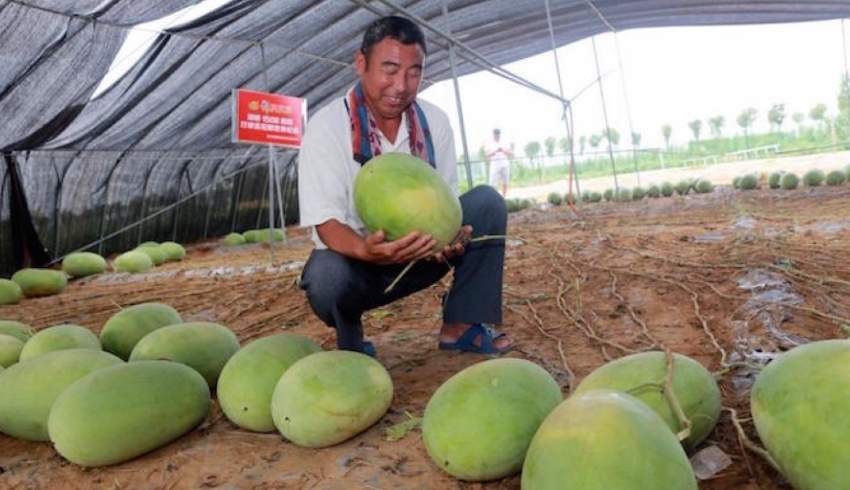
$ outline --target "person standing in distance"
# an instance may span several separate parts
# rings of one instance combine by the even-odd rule
[[[506,196],[510,177],[510,158],[513,158],[513,153],[510,147],[501,142],[501,130],[497,128],[493,130],[493,137],[488,143],[485,148],[486,155],[490,163],[489,180],[489,184],[495,188],[501,191],[502,196]]]

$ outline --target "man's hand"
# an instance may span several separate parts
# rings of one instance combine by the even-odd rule
[[[434,260],[441,262],[445,262],[454,257],[460,256],[465,252],[465,248],[471,239],[472,229],[471,225],[463,225],[458,233],[450,244],[445,246],[442,251],[433,256]]]
[[[412,232],[396,240],[387,242],[383,230],[366,236],[362,260],[379,264],[397,264],[404,263],[425,258],[433,255],[433,249],[436,244],[436,240],[431,235]]]

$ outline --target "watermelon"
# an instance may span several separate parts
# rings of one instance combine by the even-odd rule
[[[246,243],[258,243],[261,241],[262,237],[260,230],[249,230],[243,233],[243,235]]]
[[[107,264],[104,258],[96,253],[86,252],[71,253],[62,260],[62,270],[70,276],[75,278],[84,277],[105,272]]]
[[[328,351],[309,355],[296,362],[285,371],[276,386],[272,397],[271,410],[274,423],[281,434],[296,445],[314,448],[331,446],[349,439],[362,432],[379,420],[389,408],[393,395],[392,381],[386,369],[374,359],[364,354],[348,351]]]
[[[166,241],[159,245],[159,249],[164,255],[166,261],[181,261],[186,255],[186,251],[184,247],[178,243],[170,241]]]
[[[241,245],[246,243],[246,237],[239,233],[230,233],[221,240],[226,245],[230,246],[234,246]]]
[[[20,287],[24,295],[28,297],[36,297],[53,295],[61,292],[67,284],[67,276],[64,272],[47,269],[23,269],[17,272],[12,276],[12,280]]]
[[[157,360],[125,363],[97,370],[78,380],[60,394],[54,403],[48,418],[48,434],[56,449],[63,457],[76,464],[87,467],[109,465],[126,461],[165,445],[193,429],[206,418],[210,407],[210,392],[204,378],[191,368],[174,362]]]
[[[145,254],[151,259],[152,263],[156,266],[163,264],[167,258],[165,253],[158,244],[142,244],[134,250]]]
[[[6,279],[0,279],[0,306],[4,305],[17,304],[23,296],[23,292],[20,286],[12,280]]]
[[[850,370],[846,369],[850,362],[850,340],[826,340],[799,346],[783,354],[772,362],[758,375],[751,391],[751,411],[759,437],[794,488],[800,490],[843,489],[849,488],[848,471],[850,467],[850,452],[847,447],[850,436],[850,420],[845,415],[850,409]]]
[[[591,390],[581,394],[574,394],[552,411],[539,428],[530,444],[523,467],[521,485],[523,490],[595,489],[602,490],[697,490],[697,484],[687,456],[679,442],[660,417],[641,401],[625,393],[608,390]]]
[[[400,153],[385,153],[374,158],[362,166],[355,179],[354,188],[354,200],[357,213],[370,233],[383,230],[388,241],[394,240],[414,231],[431,235],[436,241],[434,251],[440,250],[454,239],[461,227],[462,213],[460,203],[454,192],[438,173],[427,163],[411,155]]]
[[[135,345],[144,337],[152,331],[165,326],[181,323],[182,319],[179,313],[171,306],[161,303],[143,303],[125,308],[115,314],[106,322],[101,331],[100,338],[103,349],[116,355],[125,360],[129,358]]]
[[[17,338],[23,342],[25,342],[31,338],[35,332],[30,326],[20,322],[8,320],[0,320],[0,334],[10,335]]]
[[[48,441],[47,425],[49,412],[56,398],[68,387],[76,381],[95,370],[123,363],[120,359],[111,354],[101,351],[86,349],[68,349],[48,353],[19,363],[0,373],[0,392],[13,395],[0,397],[0,431],[14,437],[35,441]]]
[[[457,373],[440,386],[429,401],[424,414],[422,432],[428,454],[441,469],[458,478],[469,481],[483,481],[497,479],[516,473],[521,469],[527,448],[542,421],[562,400],[560,387],[549,373],[534,363],[525,360],[508,358],[490,360],[475,364]]]
[[[255,340],[238,351],[225,365],[218,380],[217,395],[222,410],[230,421],[242,428],[258,432],[270,432],[275,430],[271,412],[271,403],[272,395],[281,376],[291,365],[305,356],[322,351],[321,347],[309,338],[297,335],[283,333]]]
[[[576,394],[597,389],[608,389],[627,392],[645,403],[659,414],[673,432],[678,433],[682,428],[660,387],[650,385],[664,382],[667,370],[665,352],[655,351],[634,354],[612,361],[596,369],[583,380],[575,390]],[[694,360],[686,356],[674,354],[673,375],[673,388],[682,410],[692,423],[691,435],[682,442],[688,448],[694,448],[712,431],[718,420],[721,409],[721,395],[715,379],[707,369]]]
[[[0,334],[0,367],[8,367],[18,362],[21,350],[22,350],[24,343],[19,339],[10,335]]]
[[[38,332],[25,343],[20,355],[21,361],[37,357],[46,353],[59,350],[80,348],[96,350],[101,350],[101,346],[97,336],[85,327],[71,324],[64,324],[51,327]]]
[[[210,387],[214,387],[222,369],[227,362],[239,349],[239,342],[234,333],[226,327],[218,324],[206,322],[191,322],[181,324],[171,325],[156,329],[142,338],[134,347],[129,358],[130,362],[145,360],[169,360],[185,364],[199,372],[207,381]]]
[[[139,251],[129,251],[118,256],[114,261],[113,267],[117,272],[138,273],[145,272],[151,269],[154,264],[149,255]]]

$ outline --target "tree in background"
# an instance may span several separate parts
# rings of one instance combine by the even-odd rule
[[[757,110],[751,107],[746,109],[739,114],[736,120],[739,126],[743,129],[745,138],[745,144],[746,148],[749,148],[749,140],[748,142],[749,129],[756,118]]]
[[[688,125],[692,132],[694,136],[695,141],[699,142],[700,134],[702,126],[702,122],[699,118],[688,123]]]
[[[545,152],[549,160],[550,165],[552,159],[553,159],[557,142],[556,138],[552,136],[548,136],[550,137],[545,138],[544,142]]]
[[[777,132],[781,133],[781,127],[786,116],[785,113],[785,108],[784,104],[774,104],[768,112],[767,117],[772,131],[775,128]]]
[[[590,138],[589,143],[591,147],[595,150],[597,149],[603,138],[601,135],[593,134]]]
[[[725,119],[723,115],[719,115],[708,120],[709,127],[713,137],[717,138],[721,137],[722,133],[722,129],[725,123]]]
[[[579,138],[580,150],[580,155],[583,155],[584,152],[586,147],[587,141],[587,137],[583,135]]]
[[[538,180],[542,180],[542,172],[539,164],[536,164],[537,158],[541,150],[541,146],[539,142],[535,141],[531,141],[525,145],[524,150],[525,154],[528,158],[531,165],[537,167],[538,171]]]
[[[670,149],[670,141],[672,134],[672,126],[668,124],[666,124],[662,126],[662,134],[665,140],[665,143],[667,151],[671,150]]]
[[[799,137],[802,133],[803,127],[803,123],[805,120],[805,114],[801,112],[795,112],[792,116],[792,120],[797,124],[798,128],[798,135]]]
[[[620,134],[617,129],[613,128],[603,129],[601,136],[609,141],[612,147],[616,148],[619,143],[620,139]]]
[[[642,136],[640,133],[636,132],[632,132],[631,135],[631,142],[632,146],[636,148],[640,147]]]
[[[846,139],[850,133],[850,79],[846,73],[841,79],[837,100],[838,112],[838,116],[836,119],[835,124],[837,132],[836,136],[842,139]]]
[[[567,154],[571,151],[572,147],[572,143],[570,139],[566,137],[559,138],[558,145],[560,150],[562,154]]]
[[[809,113],[809,117],[817,124],[819,128],[822,128],[824,121],[825,121],[827,108],[825,104],[818,104],[811,108]]]
[[[839,114],[846,119],[850,121],[850,78],[848,75],[844,75],[841,80],[838,98],[838,104]]]

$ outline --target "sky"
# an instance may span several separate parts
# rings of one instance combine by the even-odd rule
[[[824,103],[834,115],[840,79],[846,68],[841,28],[850,34],[850,27],[837,20],[786,24],[637,29],[595,36],[609,123],[621,133],[621,148],[628,146],[632,129],[642,135],[641,147],[663,147],[662,125],[671,124],[673,144],[686,144],[693,136],[686,123],[695,119],[703,120],[703,136],[710,135],[706,119],[719,115],[725,116],[724,135],[742,132],[734,120],[740,112],[751,106],[758,110],[754,131],[768,131],[767,112],[773,104],[786,104],[786,129],[794,126],[791,116],[795,111],[807,114],[814,104]],[[502,129],[502,140],[514,143],[519,154],[527,142],[565,136],[561,103],[484,71],[459,78],[466,130],[472,159],[496,126]],[[593,53],[590,38],[557,49],[565,95],[572,100],[577,137],[601,133],[605,125]],[[136,26],[130,33],[93,97],[97,96],[136,63],[155,39],[157,31],[192,20],[232,0],[205,0],[160,19]],[[557,94],[558,83],[552,51],[507,65],[507,69]],[[452,123],[458,154],[462,151],[460,128],[452,81],[447,79],[423,90],[419,96],[445,109]],[[622,71],[617,54],[617,42],[621,52]],[[574,96],[590,85],[578,98]]]
[[[767,112],[773,104],[785,103],[785,128],[795,126],[790,116],[795,112],[808,113],[812,106],[821,103],[828,105],[828,114],[837,112],[836,97],[845,66],[842,44],[842,22],[837,21],[762,25],[639,29],[617,33],[623,68],[620,72],[614,34],[597,35],[596,41],[609,121],[621,133],[621,146],[630,142],[625,86],[634,130],[642,135],[641,147],[663,147],[661,126],[671,124],[673,145],[687,143],[693,136],[686,123],[695,119],[703,120],[702,138],[710,134],[706,119],[719,115],[725,116],[724,134],[741,133],[734,119],[748,106],[758,109],[754,130],[768,131]],[[472,159],[495,126],[502,129],[502,139],[514,143],[519,154],[527,141],[542,141],[548,136],[564,137],[561,103],[484,71],[459,78],[465,123]],[[591,41],[587,39],[558,49],[565,94],[570,98],[597,78]],[[596,84],[572,102],[577,136],[601,133],[605,126],[599,88]],[[553,54],[549,52],[504,66],[509,70],[557,94],[558,86]],[[454,127],[457,150],[462,152],[453,83],[449,80],[427,87],[420,96],[446,110]],[[850,33],[850,25],[845,25],[845,32]]]

